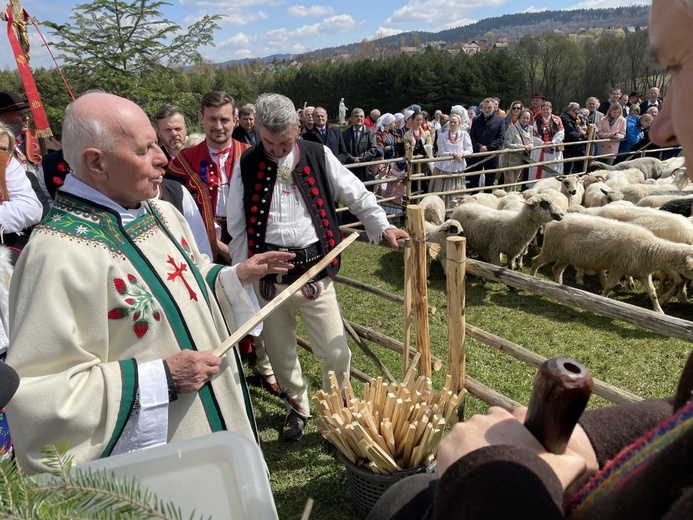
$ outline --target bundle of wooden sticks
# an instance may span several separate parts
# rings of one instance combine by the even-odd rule
[[[401,384],[383,382],[382,378],[374,379],[364,385],[364,396],[362,400],[355,396],[347,374],[343,375],[346,382],[343,399],[334,373],[330,371],[331,389],[330,395],[320,389],[313,398],[313,402],[320,415],[315,421],[323,436],[353,463],[381,474],[388,474],[405,469],[415,468],[433,461],[446,424],[454,417],[465,390],[458,395],[450,390],[451,376],[447,376],[445,385],[440,392],[435,392],[430,379],[423,376],[414,381],[411,370]]]

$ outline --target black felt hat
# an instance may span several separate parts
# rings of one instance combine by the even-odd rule
[[[0,113],[10,112],[15,111],[27,109],[29,108],[29,104],[25,101],[20,98],[16,93],[9,91],[0,91]]]
[[[0,361],[0,408],[3,408],[11,399],[18,388],[20,379],[16,371],[6,364]]]

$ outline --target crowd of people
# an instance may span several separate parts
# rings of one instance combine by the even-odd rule
[[[430,119],[416,104],[395,115],[353,108],[347,130],[330,127],[323,107],[306,107],[299,113],[290,99],[278,94],[264,94],[237,112],[233,98],[222,91],[205,94],[200,106],[201,140],[188,147],[185,119],[176,107],[164,106],[150,119],[137,104],[109,93],[85,93],[66,108],[60,151],[38,160],[32,153],[26,103],[15,93],[0,91],[0,157],[5,167],[0,214],[3,234],[31,234],[15,264],[7,315],[0,316],[7,362],[0,371],[0,404],[6,404],[15,454],[25,472],[44,471],[41,448],[67,440],[75,464],[228,429],[257,440],[253,412],[237,349],[220,358],[211,353],[227,336],[339,244],[341,235],[335,205],[342,204],[363,224],[372,243],[384,241],[395,249],[407,233],[391,225],[364,181],[403,174],[402,159],[415,154],[450,159],[432,163],[435,175],[495,169],[496,156],[471,156],[509,148],[508,165],[559,158],[570,142],[577,150],[589,124],[616,145],[601,150],[616,161],[623,143],[640,142],[645,132],[661,147],[681,143],[685,152],[693,147],[686,110],[693,64],[681,56],[681,42],[691,41],[692,1],[653,1],[650,33],[656,58],[675,73],[664,105],[655,91],[640,105],[635,92],[625,101],[616,88],[603,108],[591,97],[586,112],[574,102],[558,117],[541,94],[533,95],[528,108],[516,100],[505,113],[494,98],[483,99],[478,113],[458,105]],[[439,447],[437,475],[410,477],[390,490],[371,513],[373,518],[471,518],[529,517],[689,518],[691,513],[689,451],[693,420],[691,397],[693,363],[689,359],[675,401],[661,400],[585,413],[564,455],[548,454],[520,423],[522,412],[512,415],[497,409],[455,426]],[[337,258],[256,328],[258,365],[265,365],[268,385],[286,402],[287,414],[281,431],[285,440],[299,440],[310,414],[307,387],[296,353],[296,314],[301,316],[316,356],[323,361],[323,386],[329,391],[327,372],[349,373],[350,354],[332,281],[341,264]],[[529,180],[559,171],[560,163],[524,169]],[[459,189],[458,179],[432,181],[428,189]],[[364,163],[383,156],[386,170],[360,165],[350,172],[344,165]],[[493,171],[476,177],[487,187],[498,180]],[[41,221],[41,196],[50,201],[50,211]],[[592,477],[576,495],[567,494]]]

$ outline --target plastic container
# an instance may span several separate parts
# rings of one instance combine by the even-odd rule
[[[427,466],[423,465],[418,467],[397,472],[390,475],[377,474],[369,470],[358,467],[340,453],[337,454],[345,465],[347,472],[347,483],[352,499],[352,506],[361,519],[365,519],[378,500],[389,488],[400,480],[409,476],[426,471]]]
[[[149,490],[155,493],[160,500],[169,501],[181,508],[184,517],[189,517],[195,510],[195,518],[206,517],[231,520],[278,520],[267,474],[265,461],[257,444],[240,434],[232,432],[217,432],[212,434],[180,442],[115,456],[79,466],[78,469],[111,470],[118,475],[133,477]]]

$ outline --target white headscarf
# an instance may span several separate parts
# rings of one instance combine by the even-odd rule
[[[393,123],[396,119],[394,115],[390,113],[384,113],[378,120],[376,124],[376,129],[382,131],[383,131],[385,127]]]
[[[460,116],[462,124],[463,123],[469,123],[469,116],[467,111],[463,105],[454,105],[451,109],[450,114],[456,114]]]

